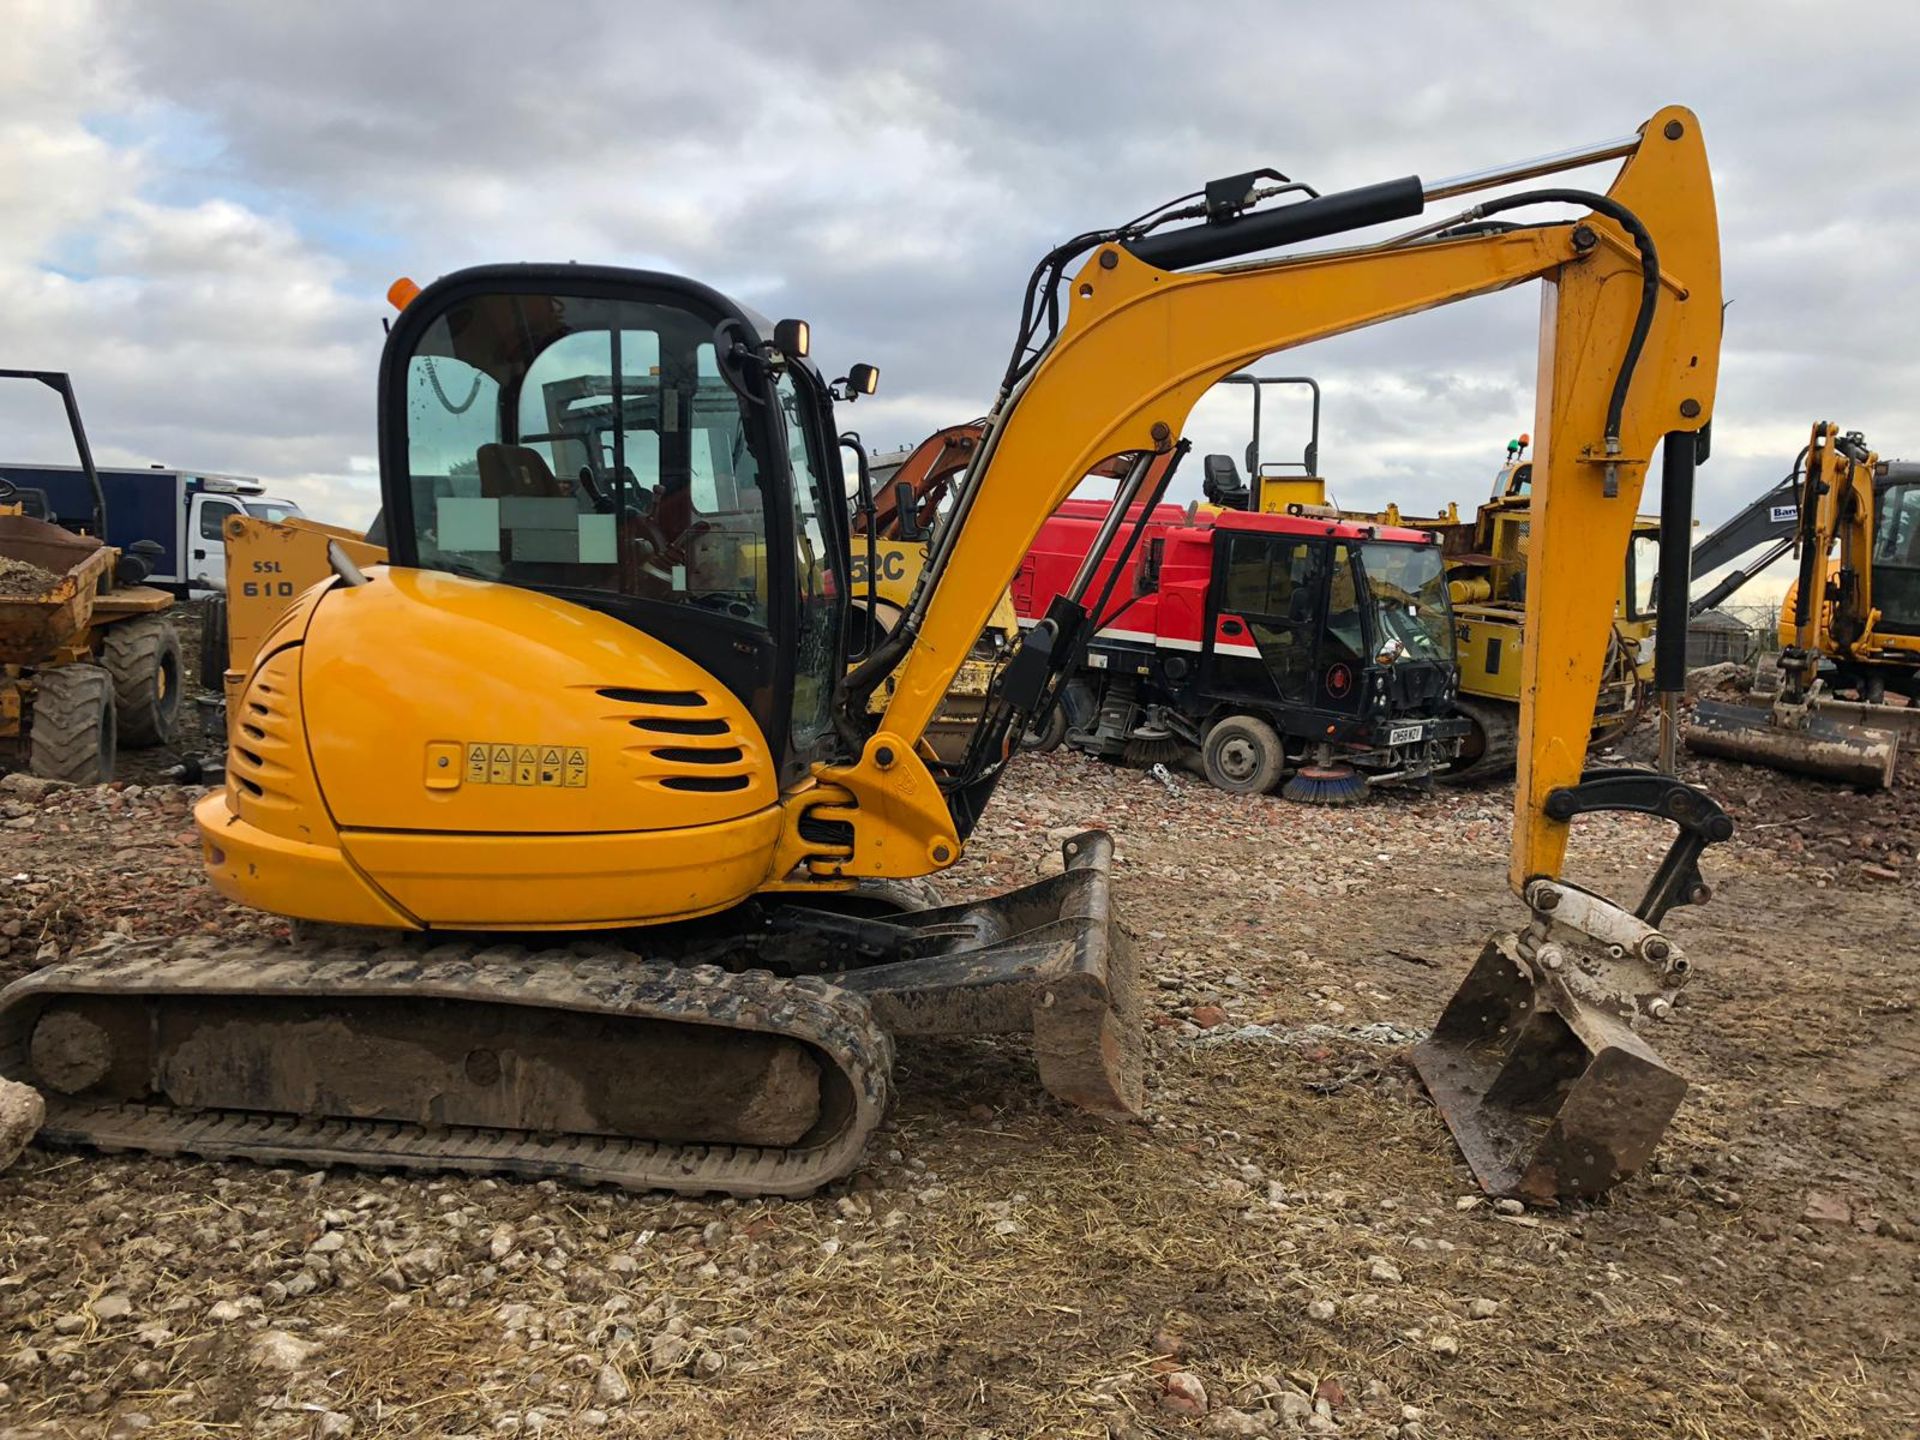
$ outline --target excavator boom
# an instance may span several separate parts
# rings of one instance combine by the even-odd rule
[[[904,538],[903,529],[921,533],[932,526],[947,491],[971,461],[985,424],[978,420],[941,429],[918,443],[875,495],[873,517],[857,511],[851,519],[855,535],[870,533],[886,539]]]

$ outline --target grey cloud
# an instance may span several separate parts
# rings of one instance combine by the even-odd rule
[[[125,76],[125,94],[196,117],[222,144],[215,159],[148,156],[149,171],[172,191],[243,198],[269,226],[182,253],[159,223],[108,258],[144,289],[121,344],[81,347],[127,430],[188,448],[232,450],[231,468],[336,476],[370,450],[380,296],[395,264],[423,277],[485,258],[564,258],[675,266],[741,291],[762,309],[808,314],[826,359],[872,359],[886,372],[884,399],[847,417],[883,444],[983,410],[999,377],[1025,272],[1047,244],[1251,165],[1272,164],[1326,187],[1467,169],[1629,129],[1660,104],[1680,99],[1701,113],[1717,168],[1729,309],[1716,462],[1702,472],[1701,513],[1716,519],[1792,459],[1751,448],[1740,437],[1792,434],[1827,413],[1898,448],[1917,377],[1905,343],[1917,316],[1899,236],[1913,221],[1918,163],[1903,142],[1920,118],[1905,72],[1920,26],[1908,7],[1833,4],[1818,11],[1819,59],[1807,10],[1791,6],[1625,4],[1590,13],[1512,3],[1477,7],[1165,5],[593,4],[535,8],[505,0],[428,9],[358,1],[301,7],[206,2],[162,7],[124,3],[95,12],[88,45]],[[1270,365],[1318,372],[1328,384],[1325,461],[1345,497],[1426,506],[1478,497],[1509,433],[1531,426],[1535,297],[1519,291],[1346,337]],[[214,371],[166,394],[139,391],[134,373],[179,372],[196,356]],[[88,51],[63,30],[58,55]]]

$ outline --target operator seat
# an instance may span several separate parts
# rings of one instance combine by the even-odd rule
[[[524,446],[490,442],[478,447],[476,454],[482,498],[524,497],[563,498],[570,492],[555,476],[544,457],[537,450]]]
[[[1208,454],[1203,461],[1203,494],[1208,501],[1223,508],[1243,511],[1250,508],[1251,494],[1232,456],[1223,454]]]

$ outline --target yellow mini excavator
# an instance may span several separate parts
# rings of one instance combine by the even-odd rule
[[[1800,492],[1789,504],[1799,571],[1783,602],[1778,663],[1756,670],[1755,704],[1702,699],[1684,733],[1685,744],[1695,751],[1876,789],[1893,783],[1901,738],[1920,739],[1920,465],[1879,459],[1859,432],[1842,433],[1833,422],[1818,422],[1797,468]],[[1739,572],[1714,591],[1715,603],[1748,577]],[[1825,670],[1836,688],[1856,690],[1862,698],[1853,702],[1831,695]],[[1905,706],[1882,704],[1889,687],[1907,698]]]
[[[689,1191],[801,1194],[852,1170],[889,1099],[894,1036],[1030,1031],[1042,1084],[1068,1103],[1115,1115],[1139,1107],[1141,1030],[1132,957],[1113,915],[1105,834],[1067,839],[1063,873],[986,901],[928,907],[909,882],[955,863],[1027,726],[1047,715],[1075,661],[1101,552],[1136,547],[1193,402],[1214,383],[1270,352],[1535,279],[1545,283],[1522,726],[1510,877],[1527,919],[1490,941],[1416,1062],[1486,1187],[1533,1196],[1601,1191],[1643,1161],[1685,1090],[1631,1027],[1666,1011],[1688,961],[1658,926],[1671,906],[1705,898],[1696,860],[1728,824],[1707,796],[1650,772],[1581,773],[1621,566],[1652,448],[1665,443],[1667,486],[1685,485],[1714,400],[1720,321],[1718,242],[1706,155],[1694,116],[1669,108],[1627,137],[1435,183],[1412,176],[1324,196],[1266,171],[1232,177],[1123,227],[1086,233],[1045,255],[1029,281],[1013,355],[973,460],[899,622],[849,670],[850,528],[829,385],[811,364],[804,322],[770,323],[707,286],[669,275],[570,264],[490,266],[448,275],[412,298],[392,325],[378,378],[385,565],[331,547],[331,575],[282,614],[239,685],[226,785],[197,809],[207,873],[227,897],[298,921],[291,943],[129,940],[24,978],[0,996],[0,1070],[47,1092],[49,1142],[280,1161],[503,1172]],[[1085,571],[1024,636],[962,758],[943,762],[925,742],[928,726],[1044,520],[1091,469],[1133,454]],[[1665,816],[1681,834],[1634,910],[1560,879],[1570,821],[1614,808]],[[1557,186],[1504,193],[1351,248],[1285,253],[1283,247],[1422,216],[1430,204],[1612,159],[1625,161],[1607,194]]]

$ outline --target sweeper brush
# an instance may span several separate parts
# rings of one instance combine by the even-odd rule
[[[1325,805],[1343,805],[1355,803],[1365,798],[1368,786],[1365,776],[1351,766],[1340,764],[1303,765],[1285,782],[1281,792],[1283,798],[1298,803]]]

